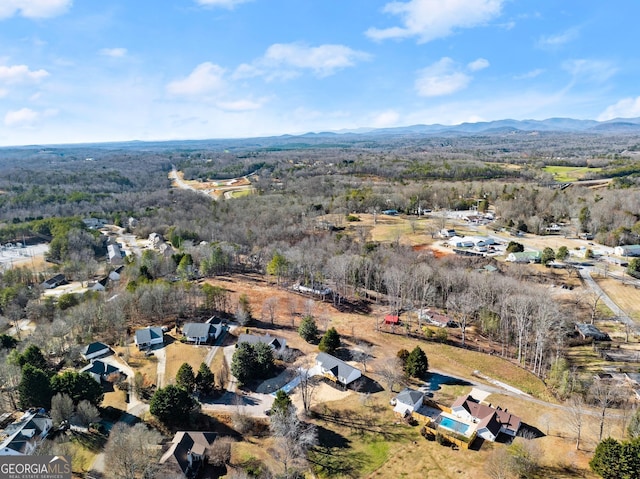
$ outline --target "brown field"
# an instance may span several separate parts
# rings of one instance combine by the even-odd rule
[[[196,374],[208,351],[207,347],[186,344],[176,340],[165,346],[166,350],[165,384],[174,384],[177,371],[183,363],[187,363],[192,367],[194,374]]]
[[[632,318],[637,321],[640,321],[640,290],[633,286],[624,284],[620,281],[610,278],[593,277],[594,279],[608,296],[622,309]]]

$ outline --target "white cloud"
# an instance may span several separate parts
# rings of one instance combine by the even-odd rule
[[[417,37],[419,43],[425,43],[435,39],[445,37],[453,33],[456,29],[469,28],[484,24],[501,13],[503,0],[410,0],[406,2],[395,1],[386,4],[383,11],[400,17],[402,26],[397,26],[380,29],[372,27],[366,31],[366,35],[375,40]]]
[[[598,120],[603,121],[610,120],[616,118],[631,118],[640,117],[640,96],[635,98],[625,98],[606,108],[604,112],[599,115]]]
[[[37,112],[28,108],[21,108],[23,109],[12,111],[8,111],[5,115],[4,120],[4,124],[9,127],[20,127],[29,126],[36,122],[41,115]]]
[[[415,82],[415,88],[420,96],[432,97],[448,95],[454,93],[467,87],[472,78],[468,75],[459,69],[458,65],[450,58],[444,57],[437,62],[423,69],[418,72],[418,77]]]
[[[573,76],[575,81],[589,81],[599,83],[601,83],[607,80],[617,72],[617,68],[611,63],[606,61],[582,59],[564,61],[562,68],[567,71]]]
[[[573,28],[557,34],[542,36],[538,41],[538,47],[543,48],[550,49],[557,48],[578,38],[579,34],[579,30],[576,28]]]
[[[225,8],[230,9],[234,8],[237,4],[238,5],[252,0],[196,0],[196,3],[202,6],[208,6]]]
[[[128,52],[126,48],[102,48],[99,53],[104,56],[106,56],[114,58],[121,58],[126,56]]]
[[[234,112],[238,112],[256,110],[261,108],[265,100],[256,101],[252,100],[244,99],[243,100],[223,101],[217,102],[216,106],[225,111]]]
[[[490,65],[489,61],[483,58],[479,58],[474,61],[469,63],[466,67],[472,72],[474,72],[479,71],[486,68]]]
[[[11,65],[13,66],[0,65],[0,81],[7,83],[19,83],[27,81],[38,81],[50,75],[47,71],[42,69],[38,70],[30,70],[27,65]]]
[[[28,18],[45,18],[52,17],[63,14],[71,7],[73,0],[0,0],[0,19],[7,18],[18,15]]]
[[[225,69],[208,61],[199,65],[186,77],[182,79],[172,81],[166,87],[167,92],[173,95],[190,96],[198,96],[208,94],[218,93],[225,88],[226,84],[224,78]]]
[[[284,79],[298,76],[302,70],[309,70],[319,77],[324,77],[332,75],[338,70],[353,66],[359,61],[369,60],[370,55],[364,52],[354,50],[344,45],[328,44],[312,47],[299,43],[291,43],[287,44],[274,44],[270,46],[262,57],[250,64],[242,64],[235,70],[234,77],[239,78],[263,75],[270,79],[279,78]]]
[[[544,73],[545,69],[535,69],[530,71],[523,74],[517,75],[516,74],[513,78],[516,80],[531,79],[537,77],[543,73]]]
[[[375,128],[383,128],[387,127],[396,126],[400,119],[399,113],[393,110],[388,110],[383,112],[379,113],[373,117],[371,126]]]

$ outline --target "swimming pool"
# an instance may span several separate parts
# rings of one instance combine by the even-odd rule
[[[470,425],[462,423],[451,418],[443,416],[440,420],[439,425],[454,432],[465,435],[467,435]]]

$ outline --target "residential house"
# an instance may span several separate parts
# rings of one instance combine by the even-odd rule
[[[182,333],[186,341],[195,343],[196,344],[207,343],[208,341],[217,339],[222,331],[222,324],[220,323],[215,324],[207,323],[185,323],[182,329]]]
[[[587,323],[576,323],[575,328],[579,335],[584,339],[592,338],[598,341],[609,341],[610,339],[609,335],[601,331],[595,326],[591,324]]]
[[[105,276],[98,281],[96,282],[92,282],[88,283],[88,289],[94,291],[102,292],[106,290],[106,287],[109,280],[109,276]]]
[[[333,356],[323,352],[320,352],[316,358],[316,364],[320,369],[321,373],[326,377],[331,380],[339,383],[346,387],[353,382],[363,376],[360,370]]]
[[[66,279],[64,274],[58,274],[44,281],[41,285],[44,289],[51,289],[56,288],[56,287],[66,283]]]
[[[444,228],[440,230],[439,234],[441,238],[452,238],[456,236],[456,232],[455,229],[450,229]]]
[[[162,456],[159,463],[169,470],[177,473],[181,473],[188,478],[193,478],[197,476],[203,464],[205,464],[209,455],[209,451],[216,437],[216,432],[178,431],[175,435],[168,450]]]
[[[542,255],[540,251],[526,251],[522,252],[517,252],[509,253],[505,261],[511,262],[520,263],[540,263]]]
[[[274,337],[269,334],[262,336],[247,334],[241,334],[238,339],[238,344],[243,343],[257,344],[258,343],[264,343],[268,345],[272,348],[275,353],[281,353],[285,351],[286,345],[286,339]]]
[[[408,417],[422,406],[424,398],[424,394],[419,391],[408,388],[400,392],[393,400],[394,406],[394,412],[403,417]]]
[[[4,439],[0,443],[0,455],[11,455],[16,456],[33,454],[38,446],[46,437],[52,427],[52,419],[45,415],[43,410],[26,412],[18,421],[11,424],[5,428],[1,435]]]
[[[429,309],[419,311],[419,319],[427,322],[432,325],[444,328],[445,327],[456,327],[457,323],[448,316]]]
[[[115,269],[116,270],[110,272],[108,276],[111,281],[119,281],[121,277],[122,271],[124,270],[124,266],[119,266],[119,267]]]
[[[614,255],[621,256],[625,257],[630,256],[635,257],[640,256],[640,245],[637,244],[633,245],[626,245],[616,246],[614,249]]]
[[[521,419],[505,410],[482,404],[471,396],[467,395],[458,397],[451,407],[452,414],[465,421],[477,424],[476,428],[476,432],[478,436],[490,441],[495,441],[499,433],[503,433],[512,437],[516,436],[521,425]]]
[[[149,348],[155,345],[164,343],[163,331],[161,327],[147,327],[142,329],[136,330],[134,340],[139,349]]]
[[[119,369],[112,365],[104,362],[100,360],[94,360],[88,365],[80,370],[80,374],[84,372],[88,373],[99,383],[107,380],[114,375],[121,375],[122,373]]]
[[[108,261],[110,264],[119,265],[123,265],[123,259],[124,255],[120,248],[119,244],[107,244],[107,251]]]
[[[107,345],[101,342],[93,342],[88,345],[84,347],[81,353],[82,357],[86,360],[90,360],[95,358],[109,354],[112,352],[111,348]]]
[[[470,248],[475,245],[474,241],[470,238],[466,237],[453,236],[447,240],[447,244],[452,247],[457,248]]]

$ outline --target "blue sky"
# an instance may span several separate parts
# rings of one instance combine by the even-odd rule
[[[246,137],[333,130],[504,119],[564,117],[599,119],[640,116],[640,58],[638,54],[640,1],[560,0],[215,0],[0,0],[0,145]]]

